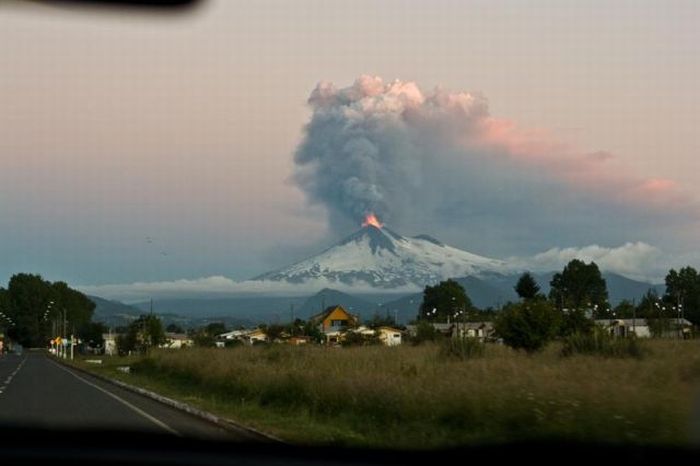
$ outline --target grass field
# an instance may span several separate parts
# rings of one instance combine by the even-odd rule
[[[649,352],[643,359],[621,359],[586,356],[560,357],[560,347],[552,345],[543,352],[530,356],[496,345],[487,345],[484,357],[463,361],[445,358],[436,346],[365,347],[343,348],[273,346],[212,349],[159,350],[144,358],[105,358],[105,364],[96,370],[198,406],[298,443],[403,448],[429,448],[536,439],[566,439],[597,442],[666,445],[685,445],[688,441],[689,414],[700,382],[700,341],[669,341],[644,341]],[[132,374],[115,371],[116,364],[131,364]]]

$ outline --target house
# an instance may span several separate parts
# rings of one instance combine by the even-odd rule
[[[255,329],[251,330],[246,333],[242,336],[242,341],[250,345],[258,343],[263,343],[268,341],[268,337],[264,330],[258,328]]]
[[[686,319],[676,319],[678,318],[649,320],[640,318],[638,319],[601,319],[595,320],[596,324],[610,332],[611,335],[618,337],[623,337],[635,335],[641,338],[650,338],[654,333],[654,329],[650,328],[655,325],[660,326],[659,331],[659,336],[663,338],[689,338],[691,333],[692,323]]]
[[[453,328],[452,337],[468,337],[477,338],[481,340],[490,339],[494,337],[495,330],[492,322],[486,321],[480,322],[466,322],[456,323]]]
[[[217,335],[218,347],[222,347],[226,346],[226,342],[239,341],[251,345],[257,342],[268,342],[268,337],[264,330],[258,328],[254,329],[243,329],[235,330]]]
[[[323,333],[326,339],[326,344],[333,346],[340,345],[341,342],[342,344],[343,336],[348,332],[344,329],[339,329],[341,328],[333,329],[332,328],[327,331]]]
[[[322,312],[309,318],[309,322],[318,326],[323,333],[334,332],[341,329],[353,328],[358,326],[359,320],[357,316],[351,314],[338,304],[327,308]]]
[[[296,346],[308,344],[311,342],[311,337],[307,336],[293,336],[286,340],[288,344]]]
[[[166,343],[165,343],[159,347],[163,348],[174,349],[179,349],[187,347],[192,347],[194,344],[194,342],[188,335],[179,333],[166,332]]]
[[[217,335],[218,340],[226,340],[230,341],[235,340],[240,340],[251,330],[239,329],[240,330],[235,330],[221,334]]]
[[[401,345],[402,341],[402,335],[400,330],[392,327],[386,326],[380,326],[376,331],[381,342],[386,346],[394,346]]]
[[[344,331],[342,329],[338,331],[339,337],[338,342],[343,342],[343,337],[349,333],[361,334],[363,337],[372,338],[377,337],[382,344],[389,346],[393,346],[400,345],[402,341],[402,334],[401,330],[387,326],[382,326],[375,329],[363,325],[358,327]],[[336,336],[334,332],[333,334],[334,338]]]

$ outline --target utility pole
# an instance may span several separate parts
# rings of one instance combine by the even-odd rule
[[[67,328],[67,311],[64,307],[63,310],[63,337],[64,339],[67,333],[66,326]],[[65,345],[63,345],[63,358],[66,359],[66,352]]]

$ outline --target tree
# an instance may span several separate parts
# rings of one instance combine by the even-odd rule
[[[495,322],[495,330],[498,336],[508,345],[516,349],[522,349],[529,353],[535,352],[541,349],[557,335],[561,321],[561,313],[557,312],[551,304],[543,299],[520,303],[512,303],[506,306]]]
[[[419,320],[424,319],[433,322],[442,322],[462,316],[472,310],[473,306],[463,287],[456,281],[449,279],[434,286],[426,286],[424,290],[423,302],[422,302],[419,313]]]
[[[303,324],[303,335],[310,337],[313,342],[318,343],[323,343],[325,340],[325,336],[319,328],[318,326],[309,321],[308,321]]]
[[[656,291],[651,287],[642,298],[637,306],[636,311],[637,317],[648,319],[657,319],[661,317],[660,309],[657,305],[661,302],[661,300]]]
[[[97,322],[87,322],[78,329],[77,335],[82,340],[84,345],[91,348],[103,347],[104,345],[103,333],[107,333],[108,329],[103,323]]]
[[[419,320],[416,326],[416,334],[412,341],[413,345],[418,345],[424,342],[437,340],[440,336],[439,332],[435,329],[433,325],[426,320]]]
[[[211,322],[206,327],[206,331],[210,336],[215,337],[224,333],[228,331],[225,324],[222,322]]]
[[[184,332],[183,328],[173,322],[166,327],[166,332],[180,334],[184,333]]]
[[[617,318],[626,319],[633,318],[637,316],[636,309],[633,303],[628,300],[622,300],[613,310],[614,316]]]
[[[11,277],[7,289],[3,294],[5,312],[15,323],[8,332],[11,338],[26,346],[44,347],[54,334],[63,333],[63,328],[69,335],[91,320],[95,304],[79,291],[72,289],[64,282],[58,282],[52,283],[43,279],[40,275],[25,274],[21,273]]]
[[[284,326],[277,324],[271,324],[266,326],[264,330],[267,336],[269,341],[273,342],[276,340],[281,339],[283,334],[285,330]]]
[[[366,346],[382,344],[379,338],[376,334],[366,335],[359,332],[349,331],[344,336],[342,340],[342,346]]]
[[[212,322],[205,326],[191,332],[191,334],[193,341],[196,346],[207,347],[212,347],[216,346],[217,336],[227,332],[227,328],[223,322]]]
[[[682,309],[683,315],[689,320],[695,324],[700,324],[700,275],[697,270],[690,266],[686,266],[678,271],[671,269],[665,278],[666,290],[664,297],[664,301],[670,306],[674,306],[678,309]]]
[[[365,322],[365,325],[373,329],[376,329],[383,326],[395,327],[397,324],[393,317],[388,314],[382,317],[378,312],[374,314],[372,319]]]
[[[582,309],[597,306],[601,308],[607,308],[608,295],[606,283],[597,265],[593,262],[587,264],[580,260],[574,259],[567,264],[561,273],[556,273],[550,283],[551,287],[549,298],[555,306],[561,310],[566,308],[571,309]]]
[[[147,353],[151,348],[163,345],[167,341],[161,319],[154,315],[150,314],[146,315],[142,315],[128,326],[126,334],[120,336],[117,340],[117,346],[120,354],[128,354],[129,352],[136,351],[140,353]]]
[[[525,272],[519,279],[515,287],[515,290],[520,298],[524,300],[529,300],[534,299],[539,296],[540,288],[533,276],[529,272]]]
[[[587,316],[583,310],[579,309],[572,309],[561,314],[562,316],[559,335],[564,337],[576,334],[582,334],[587,335],[592,334],[595,326],[594,321]]]

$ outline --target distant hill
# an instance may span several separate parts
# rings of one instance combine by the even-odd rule
[[[93,318],[94,321],[101,322],[112,328],[127,326],[133,321],[143,314],[150,312],[150,303],[142,303],[139,305],[130,305],[122,303],[118,301],[108,300],[94,296],[89,296],[89,299],[94,302],[96,306]],[[226,313],[219,315],[213,313],[209,315],[195,316],[190,316],[169,312],[155,312],[156,308],[154,303],[154,314],[162,320],[164,325],[176,324],[183,328],[194,328],[203,326],[213,322],[224,322],[228,327],[233,328],[241,326],[249,327],[259,322],[255,319],[244,319],[236,317]]]
[[[138,318],[142,311],[135,307],[116,301],[108,300],[94,296],[87,296],[96,306],[94,311],[93,320],[104,323],[111,327],[115,327],[128,325],[132,321]]]
[[[265,322],[286,321],[290,320],[290,304],[298,308],[304,303],[306,297],[279,297],[255,296],[253,297],[238,297],[224,298],[158,299],[153,301],[153,308],[155,313],[166,313],[175,314],[192,319],[210,319],[214,316],[221,318],[236,319],[240,322],[246,322],[250,324],[255,324]],[[150,302],[133,304],[142,312],[150,310]]]

